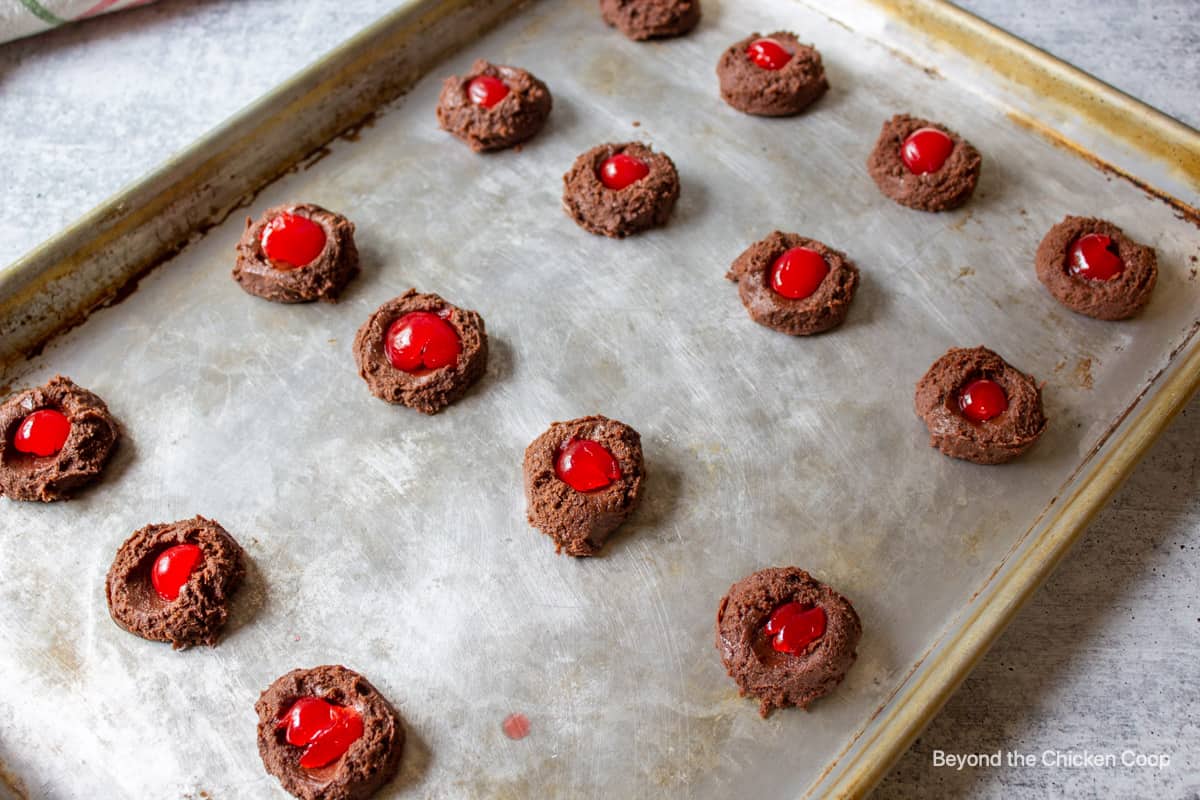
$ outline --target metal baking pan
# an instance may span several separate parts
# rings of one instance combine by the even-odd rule
[[[851,796],[864,794],[936,711],[1197,386],[1199,135],[942,2],[706,2],[702,26],[684,39],[638,45],[603,27],[592,0],[532,3],[412,1],[0,275],[0,356],[9,386],[33,384],[61,371],[105,397],[129,434],[102,484],[67,504],[3,504],[0,526],[0,774],[15,796],[278,797],[255,752],[253,699],[275,676],[291,668],[339,661],[364,673],[400,707],[411,732],[402,774],[385,797]],[[839,691],[811,708],[759,719],[754,701],[739,699],[712,646],[715,605],[733,580],[769,564],[799,564],[852,597],[866,627],[858,662]],[[244,545],[255,566],[221,646],[180,653],[130,636],[109,621],[101,584],[116,547],[135,527],[200,513],[220,520]],[[519,471],[522,449],[550,422],[596,411],[627,421],[642,432],[649,474],[643,507],[597,560],[556,558],[549,541],[525,524]],[[482,312],[492,339],[490,372],[464,400],[433,419],[374,400],[354,371],[353,332],[376,305],[413,285]],[[1018,463],[987,469],[937,454],[910,408],[914,382],[946,347],[983,342],[1044,382],[1049,431]],[[296,198],[344,212],[357,224],[364,271],[337,305],[279,306],[244,295],[228,276],[244,213]],[[829,335],[794,340],[751,324],[723,272],[743,247],[775,228],[802,232],[846,251],[862,269],[862,286],[846,325]],[[1159,251],[1161,281],[1147,312],[1129,323],[1101,323],[1067,313],[1036,283],[1031,258],[1042,233],[1067,212],[1108,217]],[[598,142],[642,138],[673,156],[683,193],[669,226],[622,242],[586,235],[560,211],[561,176],[578,153]],[[930,216],[898,207],[879,195],[863,165],[884,118],[902,110],[942,120],[971,139],[986,158],[978,193],[963,211]],[[433,112],[440,78],[481,56],[526,67],[549,83],[556,102],[547,130],[520,151],[479,157],[437,128]],[[750,31],[793,30],[822,49],[833,89],[808,115],[782,121],[748,118],[720,102],[713,68],[721,49]],[[500,723],[512,711],[530,717],[530,736],[509,742]]]

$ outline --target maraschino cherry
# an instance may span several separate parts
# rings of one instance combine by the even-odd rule
[[[776,259],[771,268],[770,279],[771,288],[777,293],[790,299],[802,299],[811,296],[816,290],[829,272],[828,264],[820,254],[811,248],[800,246],[786,251]]]
[[[41,409],[28,414],[19,425],[13,439],[14,448],[19,452],[44,457],[56,455],[63,448],[71,429],[71,423],[63,413],[54,409]]]
[[[313,769],[325,766],[344,755],[352,744],[363,735],[363,724],[360,714],[352,707],[335,705],[319,697],[301,697],[276,722],[276,729],[286,729],[285,740],[292,745],[306,748],[298,762],[305,769]]]
[[[943,131],[930,127],[917,129],[906,138],[901,149],[902,160],[911,172],[918,175],[936,172],[944,165],[954,148],[954,141]]]
[[[274,268],[286,270],[301,268],[315,260],[323,251],[326,241],[325,232],[321,225],[305,217],[287,213],[281,213],[270,220],[264,228],[261,237],[261,247]]]
[[[983,422],[994,418],[1005,411],[1008,406],[1007,396],[1004,390],[997,382],[984,378],[971,381],[959,394],[959,405],[963,414],[974,422]]]
[[[202,559],[202,552],[199,546],[189,543],[184,543],[168,548],[158,555],[153,565],[151,576],[152,585],[161,599],[167,602],[172,602],[176,600],[182,588],[188,581],[195,568]]]
[[[1123,263],[1120,258],[1115,244],[1109,236],[1100,234],[1086,234],[1075,240],[1070,249],[1070,267],[1072,274],[1078,277],[1095,281],[1108,281],[1120,275],[1123,270]]]
[[[624,189],[649,174],[649,166],[642,160],[624,153],[617,153],[607,158],[601,165],[599,172],[600,181],[608,188],[617,191]]]
[[[763,69],[773,71],[781,69],[791,60],[792,54],[778,42],[769,38],[758,38],[748,46],[746,52],[748,58],[757,66]]]
[[[782,605],[774,610],[764,628],[764,633],[772,638],[772,646],[776,651],[795,655],[801,653],[813,642],[823,636],[826,626],[826,614],[820,606],[808,607],[794,601]]]
[[[447,312],[440,313],[419,311],[405,314],[390,325],[386,334],[384,346],[386,356],[393,367],[411,373],[419,373],[455,364],[461,351],[461,341],[457,332],[444,316]]]
[[[589,439],[571,438],[560,447],[555,466],[557,476],[578,492],[589,492],[604,488],[620,478],[622,474],[618,462],[609,450],[597,442]]]
[[[467,94],[472,103],[491,109],[505,98],[511,90],[503,81],[496,77],[488,75],[481,75],[474,78],[468,83]]]

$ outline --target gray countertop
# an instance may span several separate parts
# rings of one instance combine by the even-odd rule
[[[1200,685],[1200,563],[1200,405],[1194,400],[1086,533],[1081,542],[884,782],[877,794],[886,797],[970,796],[975,797],[1047,796],[1200,797],[1200,706],[1194,686]],[[387,0],[330,3],[317,0],[165,0],[157,4],[0,47],[0,175],[4,175],[5,213],[0,214],[0,264],[10,262],[389,9]],[[1195,0],[1044,0],[965,0],[959,4],[1194,126],[1200,126],[1200,13]],[[1169,766],[1048,766],[1041,763],[1046,754],[1168,754]],[[1035,756],[1035,765],[955,769],[933,763],[936,750],[959,754],[1014,751]]]

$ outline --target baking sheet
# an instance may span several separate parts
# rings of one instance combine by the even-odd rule
[[[633,44],[602,27],[591,0],[538,3],[445,63],[357,138],[263,192],[250,212],[298,198],[345,212],[355,221],[364,270],[337,306],[276,306],[244,295],[227,275],[242,219],[230,219],[142,281],[137,293],[65,336],[21,371],[24,385],[62,371],[105,397],[130,434],[101,486],[64,505],[2,504],[0,578],[0,764],[33,796],[235,797],[283,796],[255,752],[253,699],[277,675],[294,667],[341,662],[364,673],[401,708],[411,734],[401,777],[382,796],[460,797],[799,796],[854,740],[1191,331],[1198,305],[1196,228],[1167,205],[1031,133],[980,85],[896,55],[909,34],[859,2],[821,11],[791,0],[707,3],[701,28],[684,40]],[[769,564],[799,564],[851,597],[865,624],[859,660],[838,692],[812,708],[758,719],[755,702],[737,697],[712,644],[715,604],[734,579]],[[221,520],[254,562],[228,635],[218,648],[181,653],[128,636],[107,619],[102,580],[117,546],[135,527],[198,513]],[[641,430],[649,472],[644,505],[598,560],[567,560],[525,524],[519,465],[523,449],[550,421],[599,411]],[[459,404],[433,419],[375,401],[354,372],[352,334],[377,304],[413,286],[483,313],[493,351],[487,377]],[[1045,382],[1049,432],[1027,456],[1008,467],[980,467],[940,457],[911,411],[912,384],[946,347],[983,343]],[[862,268],[862,286],[846,325],[827,336],[793,340],[750,323],[723,271],[746,245],[776,228],[799,231],[846,251]],[[1060,308],[1035,281],[1031,258],[1042,233],[1066,212],[1107,217],[1159,250],[1161,282],[1146,315],[1124,324],[1089,321]],[[560,211],[561,176],[578,153],[599,142],[642,138],[674,157],[684,189],[669,227],[621,242],[586,235]],[[938,119],[967,135],[986,157],[979,189],[967,209],[937,216],[908,211],[879,196],[863,165],[884,118],[902,110]],[[433,113],[441,77],[481,57],[524,66],[548,82],[556,102],[547,130],[520,151],[478,157],[437,128]],[[751,30],[793,29],[822,49],[833,89],[810,114],[789,121],[746,118],[719,101],[713,67],[722,49]],[[509,742],[499,724],[512,711],[531,718],[530,737]]]

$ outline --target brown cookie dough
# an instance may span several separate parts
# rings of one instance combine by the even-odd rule
[[[246,227],[237,246],[237,258],[232,274],[237,283],[248,293],[264,299],[282,303],[299,303],[317,300],[335,302],[339,294],[359,270],[359,258],[354,239],[354,224],[343,216],[313,204],[280,205],[267,209],[257,221],[247,218]],[[306,218],[321,226],[325,234],[325,245],[319,255],[308,264],[294,268],[284,264],[275,265],[264,253],[262,245],[263,231],[272,220],[283,213]]]
[[[885,122],[874,149],[867,162],[868,171],[882,193],[899,204],[922,211],[942,211],[957,208],[967,201],[975,189],[981,169],[981,155],[972,145],[952,130],[937,123],[907,115],[900,114]],[[952,151],[940,168],[927,174],[916,174],[903,162],[902,149],[906,139],[920,128],[934,128],[946,134],[954,143]]]
[[[822,96],[829,89],[820,54],[814,47],[801,43],[793,33],[778,30],[765,37],[756,32],[726,49],[721,56],[716,69],[722,98],[732,107],[747,114],[777,117],[799,114]],[[791,53],[791,58],[780,69],[766,69],[757,65],[747,53],[747,48],[759,38],[769,38]]]
[[[754,243],[733,262],[725,278],[737,282],[739,295],[751,318],[759,324],[790,335],[811,335],[829,330],[841,324],[846,317],[859,281],[859,270],[843,253],[817,241],[795,234],[775,231],[762,240]],[[802,247],[818,252],[830,270],[814,292],[807,297],[796,299],[784,296],[771,287],[771,278],[774,264],[787,250]]]
[[[553,539],[557,551],[573,556],[592,556],[597,554],[613,531],[632,513],[639,503],[645,472],[640,436],[637,431],[621,422],[597,415],[562,422],[555,422],[529,445],[525,452],[523,469],[528,521],[533,526]],[[604,447],[618,464],[620,475],[605,487],[590,491],[578,491],[559,477],[556,469],[561,450],[574,440],[590,440]]]
[[[373,395],[390,403],[404,405],[427,414],[435,414],[460,398],[486,371],[488,350],[484,321],[477,312],[456,307],[435,294],[422,294],[411,288],[404,294],[381,305],[358,330],[353,345],[354,355],[358,370]],[[427,369],[409,372],[392,365],[386,353],[386,338],[392,323],[413,312],[429,312],[437,314],[453,328],[459,338],[461,350],[456,363],[431,370]]]
[[[398,712],[365,677],[345,667],[328,665],[307,669],[296,669],[280,677],[263,692],[255,705],[259,720],[257,728],[258,749],[266,771],[277,778],[287,792],[303,800],[363,800],[372,796],[397,774],[405,742],[405,731]],[[362,733],[339,758],[326,765],[309,769],[298,764],[306,749],[287,743],[285,729],[279,725],[296,700],[308,697],[320,698],[334,705],[353,708],[361,718]]]
[[[931,445],[949,456],[982,464],[997,464],[1011,460],[1028,450],[1044,432],[1047,424],[1043,411],[1040,388],[1032,377],[1015,369],[994,352],[984,347],[951,349],[934,363],[916,385],[915,411],[928,427]],[[965,417],[960,404],[960,393],[977,378],[993,381],[1002,388],[1007,400],[1007,408],[996,416],[980,423]]]
[[[479,58],[465,76],[451,76],[445,79],[436,111],[440,127],[464,141],[476,152],[491,151],[508,148],[532,138],[542,129],[551,111],[552,97],[545,84],[524,69],[494,64]],[[491,107],[472,101],[469,89],[470,82],[481,75],[501,80],[508,87],[508,93]]]
[[[58,375],[40,387],[25,390],[8,397],[0,407],[0,494],[12,499],[48,502],[64,499],[98,476],[106,464],[120,437],[119,427],[103,400],[91,392],[76,385],[68,378]],[[18,450],[15,440],[22,425],[28,416],[39,410],[57,411],[66,417],[70,425],[66,440],[56,454],[42,456]]]
[[[615,238],[622,238],[666,223],[679,196],[680,186],[675,165],[667,155],[655,152],[649,147],[638,142],[604,144],[593,148],[579,156],[564,177],[563,208],[581,227],[590,232]],[[610,189],[600,180],[599,171],[606,159],[621,153],[640,160],[650,169],[646,176],[619,190]]]
[[[862,633],[859,617],[847,599],[803,570],[793,567],[762,569],[733,584],[719,605],[716,620],[716,644],[727,672],[737,684],[742,696],[751,695],[760,701],[760,715],[765,716],[775,709],[791,706],[804,708],[839,685],[857,657],[856,648]],[[824,632],[796,654],[776,651],[765,628],[777,608],[790,603],[799,603],[803,609],[820,608],[824,613]]]
[[[636,41],[681,36],[694,29],[701,17],[701,0],[600,0],[600,8],[603,19],[609,26],[617,28],[628,38]]]
[[[1048,231],[1037,249],[1035,264],[1039,280],[1060,303],[1078,313],[1101,320],[1121,320],[1135,315],[1148,303],[1156,282],[1158,272],[1155,250],[1127,237],[1120,228],[1104,220],[1095,218],[1068,216]],[[1071,249],[1077,240],[1089,234],[1096,234],[1110,238],[1109,251],[1117,255],[1122,265],[1121,272],[1110,280],[1093,280],[1073,275]]]
[[[241,583],[245,574],[244,553],[241,547],[217,522],[198,516],[192,519],[163,524],[153,524],[137,530],[121,545],[107,574],[105,589],[110,615],[119,626],[145,639],[171,643],[176,650],[200,644],[215,645],[228,618],[231,598]],[[163,600],[152,583],[152,571],[159,556],[172,546],[192,543],[200,548],[201,557],[174,601]]]

